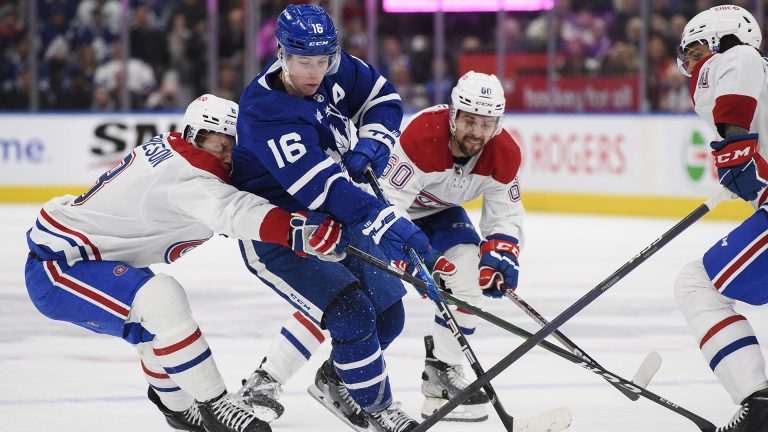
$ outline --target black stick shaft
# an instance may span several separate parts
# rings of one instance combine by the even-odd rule
[[[611,287],[686,229],[706,214],[726,197],[723,188],[717,195],[704,203],[630,260],[569,307],[526,341],[487,371],[485,375],[477,379],[415,428],[413,432],[423,432],[430,428],[451,411],[464,402],[480,388],[498,375],[553,332],[595,300]]]

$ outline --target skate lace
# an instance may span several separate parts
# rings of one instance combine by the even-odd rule
[[[462,390],[467,387],[470,383],[465,379],[463,372],[463,365],[449,365],[446,369],[445,374],[450,384],[460,390]]]
[[[198,406],[195,402],[191,407],[183,412],[183,417],[187,422],[196,426],[203,426],[202,417]]]
[[[716,432],[727,432],[732,430],[742,422],[746,417],[749,411],[749,404],[747,403],[740,408],[734,415],[726,426],[720,427],[716,429]]]
[[[355,414],[360,414],[362,411],[361,407],[355,402],[345,385],[343,383],[339,383],[338,388],[339,394],[341,397],[343,402],[351,408],[352,408]]]
[[[402,403],[398,402],[393,402],[389,407],[384,410],[372,415],[387,427],[387,429],[397,432],[402,431],[413,421],[405,412],[400,409]]]
[[[248,409],[244,404],[244,398],[240,397],[224,397],[212,404],[212,408],[221,423],[238,431],[242,431],[257,417],[252,413]]]
[[[275,400],[278,400],[282,392],[282,385],[276,381],[268,374],[265,372],[255,371],[248,379],[243,381],[243,386],[237,396],[248,397],[255,395],[265,395]]]

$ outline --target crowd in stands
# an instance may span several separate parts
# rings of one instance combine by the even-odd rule
[[[131,16],[124,17],[120,0],[37,0],[38,32],[38,53],[30,52],[27,1],[0,0],[0,110],[26,110],[29,106],[30,71],[28,57],[36,54],[40,108],[44,110],[84,110],[107,111],[119,109],[120,90],[124,79],[122,59],[121,24],[125,17],[129,20],[129,46],[127,82],[131,109],[148,110],[182,109],[195,95],[210,92],[236,101],[248,77],[244,77],[244,19],[243,0],[218,0],[218,86],[209,90],[207,79],[208,26],[205,0],[129,0]],[[546,53],[551,33],[556,35],[555,77],[569,77],[638,76],[641,63],[645,61],[647,92],[645,102],[650,111],[684,112],[692,109],[685,76],[678,74],[674,54],[684,25],[696,12],[718,4],[735,3],[752,10],[754,0],[650,0],[650,17],[647,30],[647,57],[642,60],[639,53],[644,24],[640,14],[640,0],[559,0],[553,14],[542,12],[506,12],[502,23],[505,48],[507,53]],[[376,59],[368,59],[364,0],[343,0],[341,29],[345,51],[373,63],[398,89],[408,110],[417,110],[438,102],[446,102],[457,74],[460,55],[495,51],[497,19],[496,13],[445,13],[446,58],[434,61],[432,14],[390,14],[379,10]],[[292,0],[261,0],[261,23],[257,33],[262,66],[275,54],[274,32],[277,14]],[[445,72],[441,83],[435,83],[433,73],[439,65]],[[319,3],[330,10],[328,0]],[[553,19],[556,31],[549,31]]]

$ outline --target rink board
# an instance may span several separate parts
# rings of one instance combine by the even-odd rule
[[[715,134],[694,115],[543,115],[509,114],[504,118],[504,126],[522,147],[523,161],[519,177],[526,207],[531,210],[662,216],[678,216],[688,212],[719,187],[707,144]],[[44,201],[53,196],[69,193],[80,194],[102,173],[116,164],[135,147],[160,132],[176,129],[180,116],[174,113],[112,114],[59,114],[36,115],[14,114],[0,116],[0,202],[19,203]],[[740,218],[749,213],[749,207],[741,203],[728,203],[717,210],[713,216],[721,218]]]

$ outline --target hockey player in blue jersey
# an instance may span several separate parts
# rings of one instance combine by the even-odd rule
[[[385,205],[353,183],[363,183],[363,173],[369,166],[378,177],[382,174],[399,133],[402,114],[400,99],[393,86],[370,65],[341,51],[333,22],[323,9],[314,5],[289,5],[279,16],[276,31],[278,58],[264,69],[246,88],[240,100],[241,112],[237,122],[238,144],[233,153],[233,182],[239,189],[253,192],[290,211],[313,210],[328,213],[351,228],[351,244],[379,258],[403,260],[405,246],[418,250],[432,268],[448,274],[456,271],[454,265],[431,250],[426,236],[395,207]],[[239,246],[248,269],[317,324],[329,331],[333,344],[331,357],[318,371],[310,394],[356,430],[409,431],[418,424],[394,403],[382,352],[403,329],[404,313],[401,297],[406,293],[400,280],[372,269],[352,256],[336,263],[305,260],[292,253],[290,249],[257,241],[242,241]]]

